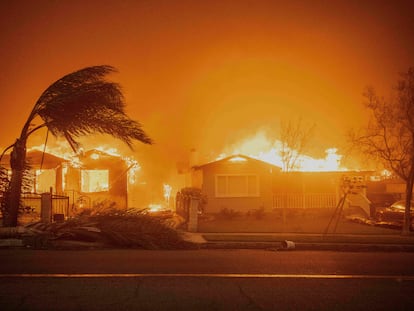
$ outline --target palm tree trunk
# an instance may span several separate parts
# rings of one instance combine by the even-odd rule
[[[17,226],[18,220],[18,213],[20,205],[21,196],[21,192],[25,167],[26,155],[26,138],[17,139],[15,144],[11,153],[10,162],[12,172],[9,190],[6,196],[6,211],[4,221],[4,226],[8,226],[13,227]]]

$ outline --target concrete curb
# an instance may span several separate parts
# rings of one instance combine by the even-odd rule
[[[197,233],[203,236],[206,241],[202,247],[208,249],[263,249],[284,250],[320,250],[343,251],[364,251],[409,252],[414,252],[414,236],[385,235],[365,235],[343,234],[332,234],[328,235],[318,234],[302,234],[276,233],[272,234],[248,233]],[[287,242],[292,246],[287,249]]]
[[[20,248],[25,247],[23,240],[19,239],[10,238],[8,239],[0,239],[0,249],[3,248]]]
[[[280,251],[310,251],[314,250],[317,251],[337,251],[358,252],[367,251],[402,252],[414,252],[414,245],[394,244],[373,244],[351,243],[300,243],[302,242],[295,243],[295,247],[290,249],[286,249],[281,242],[230,242],[208,242],[202,245],[201,248],[206,249],[260,249]]]
[[[198,245],[200,249],[259,249],[279,251],[299,251],[304,250],[308,251],[315,250],[359,252],[364,251],[407,252],[414,252],[414,237],[392,236],[344,235],[333,235],[327,236],[307,234],[270,234],[210,233],[198,233],[182,232],[183,239]],[[91,243],[71,241],[59,245],[54,245],[56,249],[62,248],[79,249],[98,249],[103,247],[95,243]],[[0,249],[7,248],[27,248],[23,240],[15,238],[7,238],[5,239],[0,239]]]

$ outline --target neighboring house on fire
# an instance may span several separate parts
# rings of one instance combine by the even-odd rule
[[[128,180],[127,175],[129,168],[123,159],[97,150],[90,150],[79,156],[79,161],[70,161],[51,154],[34,150],[27,153],[27,161],[29,165],[30,192],[34,194],[38,194],[52,191],[53,194],[65,195],[69,198],[70,206],[77,208],[85,208],[92,207],[100,202],[104,201],[115,202],[119,208],[126,208],[128,204],[127,186]],[[39,211],[40,205],[31,199],[35,197],[32,194],[30,202],[25,202],[25,205],[34,205],[35,210]],[[3,166],[10,169],[9,162],[9,155],[4,155],[2,162]]]

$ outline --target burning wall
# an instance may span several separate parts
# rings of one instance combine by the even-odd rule
[[[66,177],[66,190],[73,190],[89,198],[89,202],[93,203],[100,202],[107,200],[112,202],[116,202],[117,206],[125,209],[128,205],[127,200],[128,196],[127,191],[127,182],[128,166],[121,158],[107,154],[98,150],[91,150],[83,154],[78,158],[82,164],[80,168],[70,167],[67,172]]]
[[[67,159],[48,153],[44,153],[38,150],[30,150],[27,155],[27,159],[30,167],[31,183],[31,192],[36,193],[49,192],[51,188],[54,193],[65,194],[70,197],[71,202],[74,206],[81,205],[84,207],[91,207],[98,202],[106,200],[112,202],[116,202],[118,207],[125,208],[128,206],[128,173],[136,165],[116,156],[114,156],[98,150],[93,150],[80,154],[75,158]],[[4,166],[8,167],[9,159],[9,155],[6,155],[3,159]],[[82,202],[79,204],[80,197]]]

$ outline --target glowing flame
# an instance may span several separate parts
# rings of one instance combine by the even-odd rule
[[[64,159],[68,161],[70,165],[75,168],[79,168],[83,165],[80,159],[80,155],[84,152],[83,148],[79,148],[78,154],[75,154],[69,147],[66,142],[58,140],[53,147],[48,146],[43,144],[30,148],[29,151],[35,150],[48,153]],[[135,184],[137,181],[137,174],[141,169],[141,167],[137,160],[130,156],[124,156],[115,148],[101,145],[92,149],[94,149],[115,157],[120,157],[127,164],[128,170],[128,182],[131,184]],[[98,153],[91,153],[90,158],[95,160],[99,160],[100,156]]]
[[[230,161],[235,162],[243,162],[247,161],[246,158],[240,157],[241,156],[237,156],[232,158],[231,157]]]
[[[81,174],[82,184],[81,182],[82,188],[82,192],[92,192],[107,191],[109,188],[109,174],[108,170],[82,170]]]
[[[93,153],[93,155],[92,153],[90,157],[95,160],[98,160],[100,157],[100,155],[96,153]]]
[[[70,161],[72,158],[76,156],[76,154],[70,149],[65,141],[59,140],[54,144],[54,148],[47,145],[46,146],[43,144],[36,146],[31,147],[28,151],[36,150],[41,152],[45,151],[45,152],[59,157]]]
[[[34,146],[28,149],[29,152],[33,150],[35,150],[48,153],[64,159],[68,161],[72,167],[79,168],[83,165],[82,164],[79,158],[79,154],[75,154],[67,145],[67,144],[61,141],[57,141],[57,145],[53,147],[46,146],[43,144],[36,146]],[[80,149],[80,152],[83,152],[83,149]]]
[[[172,189],[172,187],[171,186],[167,184],[163,184],[163,194],[166,205],[169,206],[171,193]]]
[[[128,170],[128,182],[131,184],[135,184],[137,181],[137,174],[141,169],[141,167],[137,160],[131,157],[123,157],[123,159],[127,164],[129,169]]]
[[[304,171],[342,171],[347,170],[340,167],[340,163],[342,156],[337,154],[337,148],[331,148],[326,150],[325,151],[327,156],[323,159],[316,159],[306,156],[300,156],[298,160],[299,160],[299,170]]]
[[[97,150],[113,156],[120,157],[122,158],[122,156],[119,152],[117,148],[110,147],[106,146],[99,146],[95,148],[93,148]]]
[[[162,210],[163,210],[163,208],[161,204],[149,204],[148,207],[149,212],[158,212]]]
[[[241,141],[229,148],[230,152],[221,154],[215,160],[219,160],[227,156],[232,155],[242,154],[283,168],[282,142],[278,140],[273,141],[269,140],[263,132],[259,132],[254,136]],[[326,150],[326,158],[318,159],[302,154],[298,154],[296,150],[289,150],[293,157],[296,157],[296,161],[293,170],[298,171],[346,171],[346,168],[341,167],[341,161],[342,155],[337,154],[337,148],[330,148]],[[236,161],[240,158],[232,158]]]

